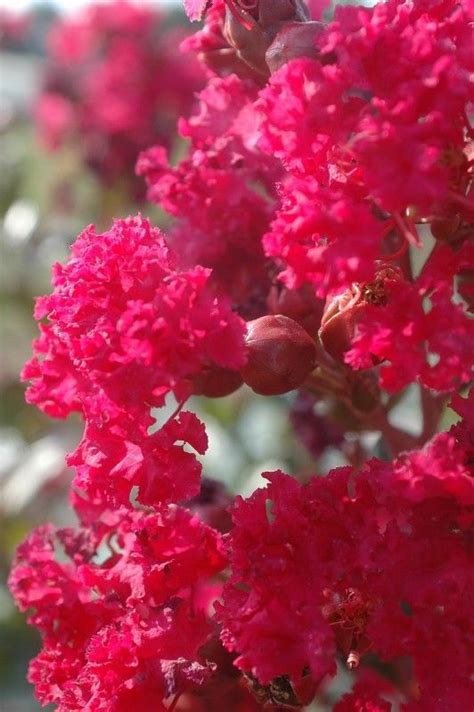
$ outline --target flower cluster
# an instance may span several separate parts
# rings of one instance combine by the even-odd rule
[[[247,318],[266,313],[265,299],[271,284],[271,271],[266,263],[261,242],[262,236],[269,226],[276,199],[275,182],[279,175],[278,164],[271,158],[263,157],[256,147],[258,118],[253,103],[258,93],[258,86],[251,79],[242,79],[233,74],[225,77],[212,77],[206,87],[199,95],[198,112],[188,120],[181,120],[179,125],[181,136],[190,140],[189,155],[175,167],[169,165],[164,147],[154,146],[141,154],[137,164],[137,174],[144,176],[148,185],[148,199],[159,204],[178,220],[170,232],[170,240],[183,265],[199,263],[212,268],[217,288],[229,294],[235,307]]]
[[[55,292],[37,301],[36,318],[49,317],[36,346],[37,353],[24,369],[24,377],[32,381],[26,397],[52,416],[63,417],[75,409],[82,414],[86,423],[84,438],[70,460],[77,468],[76,486],[89,502],[100,508],[128,503],[133,486],[138,488],[138,501],[151,505],[165,501],[179,501],[199,492],[200,467],[194,456],[183,447],[184,442],[201,454],[207,449],[207,439],[203,426],[194,414],[182,410],[152,434],[148,432],[154,422],[149,410],[163,405],[167,394],[173,392],[180,404],[193,392],[193,378],[204,369],[237,369],[245,363],[243,336],[245,324],[231,310],[228,300],[214,296],[209,284],[210,270],[198,266],[186,271],[179,271],[162,234],[141,217],[116,221],[111,230],[99,236],[91,226],[76,241],[68,265],[55,267],[53,281]]]
[[[58,710],[128,710],[132,708],[165,710],[162,700],[171,697],[186,687],[202,684],[212,674],[213,664],[202,660],[198,652],[212,632],[205,615],[206,600],[212,598],[203,581],[221,570],[224,560],[219,535],[201,523],[186,510],[174,507],[163,507],[152,514],[124,509],[104,513],[93,525],[76,530],[42,527],[31,534],[18,550],[15,572],[10,583],[21,609],[29,608],[34,600],[37,611],[30,620],[42,631],[44,642],[43,650],[31,666],[29,678],[35,685],[42,701],[59,703]],[[67,557],[67,563],[59,563],[56,552],[59,547]]]
[[[3,50],[14,50],[21,46],[26,40],[31,29],[31,22],[30,17],[26,14],[21,14],[13,12],[6,8],[0,8],[0,48]]]
[[[469,711],[474,693],[470,676],[474,628],[471,602],[474,483],[474,392],[465,395],[472,380],[474,236],[472,198],[473,138],[468,116],[472,71],[467,2],[389,0],[372,8],[340,7],[328,24],[320,21],[326,2],[311,2],[311,14],[301,0],[185,0],[191,20],[204,16],[204,27],[184,44],[206,64],[208,80],[194,112],[178,124],[188,150],[178,165],[171,165],[164,140],[140,153],[136,172],[146,180],[149,198],[174,218],[167,238],[140,216],[117,221],[102,235],[90,226],[78,237],[67,265],[54,267],[52,295],[38,299],[36,314],[42,332],[22,376],[30,382],[27,399],[55,418],[77,411],[86,423],[82,441],[68,460],[75,469],[71,500],[81,522],[77,530],[42,527],[20,547],[10,582],[15,599],[43,635],[44,648],[29,669],[39,699],[65,710],[205,712],[303,709],[316,695],[336,710]],[[323,476],[267,474],[268,486],[233,504],[231,525],[224,510],[231,497],[202,478],[198,455],[208,448],[204,425],[184,405],[191,393],[220,398],[244,383],[261,396],[281,395],[300,388],[290,408],[292,424],[316,460],[330,448],[338,448],[348,464]],[[408,386],[420,393],[419,435],[395,426],[392,411]],[[350,680],[336,695],[329,683],[343,665]],[[461,419],[447,432],[439,432],[442,414],[455,411]],[[164,423],[153,418],[172,396],[177,409]],[[136,37],[147,36],[139,11],[127,24]],[[73,32],[78,53],[90,35]],[[365,431],[375,433],[375,452]]]
[[[289,173],[288,182],[281,191],[281,205],[263,242],[267,254],[282,261],[284,268],[281,277],[290,288],[309,280],[321,297],[339,295],[356,284],[366,292],[386,263],[402,267],[399,281],[388,285],[384,295],[365,299],[372,304],[346,362],[357,368],[367,367],[372,356],[391,361],[391,367],[382,369],[383,385],[396,391],[416,378],[427,386],[441,390],[454,388],[472,377],[470,349],[474,336],[466,305],[453,302],[455,276],[473,263],[473,253],[462,243],[472,235],[472,132],[464,109],[469,98],[473,55],[468,51],[467,11],[461,6],[447,4],[441,13],[437,4],[386,2],[371,9],[340,7],[333,22],[316,39],[321,59],[302,58],[291,61],[274,74],[256,104],[262,116],[261,149],[281,158]],[[421,246],[416,224],[429,224],[438,244],[416,280],[406,257],[410,245]],[[415,370],[400,377],[407,361]],[[441,364],[451,362],[451,379]],[[450,344],[455,332],[456,354]]]
[[[349,668],[355,667],[362,656],[371,654],[386,662],[386,694],[393,698],[393,686],[408,698],[403,710],[468,709],[474,688],[469,681],[469,650],[474,641],[474,624],[468,593],[472,583],[470,541],[473,522],[468,512],[474,502],[472,451],[454,432],[440,434],[422,450],[404,454],[391,464],[373,459],[359,473],[347,468],[332,471],[326,478],[314,477],[304,486],[283,473],[267,474],[270,484],[246,500],[238,498],[233,511],[234,524],[229,545],[233,573],[224,590],[223,604],[219,606],[225,645],[239,653],[236,664],[244,670],[250,670],[265,685],[282,675],[289,677],[295,689],[309,676],[317,684],[335,674],[337,656],[346,661]],[[401,675],[398,667],[409,658],[411,667]],[[444,660],[442,676],[435,662]],[[361,682],[357,690],[371,693]]]
[[[93,4],[69,18],[57,20],[49,34],[45,85],[38,102],[36,113],[38,129],[45,145],[51,150],[74,141],[80,143],[81,160],[107,185],[121,181],[133,181],[133,168],[138,154],[142,149],[158,140],[171,145],[177,117],[190,108],[194,100],[194,93],[202,84],[202,74],[197,63],[177,53],[175,48],[185,36],[180,29],[170,27],[166,17],[145,4],[134,4],[125,0],[115,0],[111,2]],[[139,198],[142,194],[141,185],[136,180],[133,184]]]

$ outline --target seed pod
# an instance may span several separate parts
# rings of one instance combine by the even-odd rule
[[[244,382],[250,386],[256,393],[263,395],[277,395],[293,390],[302,384],[314,368],[316,357],[316,350],[314,342],[304,328],[292,319],[282,315],[268,315],[249,322],[246,340],[248,362],[241,370]]]

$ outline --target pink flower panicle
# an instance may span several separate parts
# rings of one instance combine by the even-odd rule
[[[187,144],[182,159],[172,166],[165,136],[145,131],[146,114],[125,90],[124,137],[142,137],[136,171],[146,181],[148,196],[172,217],[168,238],[141,216],[117,221],[102,235],[89,226],[77,239],[67,264],[53,267],[53,292],[36,303],[40,334],[22,377],[30,382],[26,398],[54,418],[79,413],[85,424],[82,441],[67,460],[75,471],[70,500],[81,522],[77,529],[39,528],[20,546],[9,583],[18,604],[43,636],[43,648],[28,673],[41,703],[55,702],[59,711],[147,709],[204,712],[304,709],[316,695],[327,696],[336,712],[467,710],[472,706],[472,509],[474,502],[474,423],[472,379],[473,309],[473,132],[469,118],[472,71],[468,2],[389,0],[371,7],[339,6],[328,23],[326,2],[311,2],[311,14],[300,0],[211,1],[184,3],[190,19],[204,19],[203,27],[183,44],[206,65],[207,86],[198,93],[194,109],[178,122]],[[238,496],[228,514],[229,494],[200,476],[208,435],[197,416],[183,407],[192,393],[216,398],[233,392],[244,381],[264,396],[301,389],[290,405],[294,427],[321,468],[336,447],[348,464],[323,476],[266,474],[269,484],[246,499]],[[78,63],[106,36],[113,46],[96,78],[100,88],[96,111],[108,116],[104,86],[147,49],[150,11],[122,3],[116,15],[108,7],[53,36],[54,52]],[[409,393],[420,395],[418,435],[394,424],[394,406]],[[52,133],[71,121],[71,99],[58,92]],[[329,684],[342,664],[351,682],[338,698]],[[454,411],[460,418],[447,432],[440,432],[441,418]],[[174,396],[177,410],[166,420],[159,411]]]
[[[159,204],[177,220],[170,233],[170,241],[184,266],[199,263],[213,268],[212,280],[217,289],[228,293],[235,307],[247,318],[261,316],[265,310],[265,300],[270,286],[272,270],[265,259],[261,243],[262,234],[267,230],[275,201],[275,181],[279,174],[276,162],[270,158],[262,157],[255,147],[257,119],[252,101],[257,97],[257,86],[250,80],[243,80],[234,75],[222,78],[213,77],[199,96],[199,111],[188,120],[181,120],[179,127],[182,136],[190,140],[189,154],[175,167],[170,167],[164,147],[156,146],[142,153],[137,164],[137,174],[144,176],[148,185],[148,199]]]
[[[54,149],[80,138],[80,158],[106,186],[127,179],[131,182],[137,198],[143,199],[142,183],[133,180],[133,167],[139,151],[159,140],[171,147],[177,117],[192,107],[194,91],[202,86],[202,76],[199,66],[192,58],[183,56],[176,52],[176,47],[185,36],[181,30],[167,28],[165,16],[145,4],[138,4],[122,0],[104,3],[95,3],[66,19],[57,20],[48,36],[47,75],[44,88],[37,105],[36,116],[39,133],[47,148]]]
[[[86,709],[126,711],[132,707],[165,710],[162,700],[203,683],[213,673],[213,665],[199,655],[199,650],[212,632],[205,615],[206,592],[201,591],[199,606],[194,600],[207,578],[219,572],[225,561],[219,535],[201,523],[186,510],[172,506],[159,508],[152,514],[124,509],[104,512],[99,520],[78,530],[64,529],[55,530],[50,524],[33,532],[18,550],[10,585],[21,610],[32,610],[29,621],[41,630],[44,645],[42,651],[31,664],[29,678],[43,703],[55,702],[58,710],[71,712]],[[59,545],[68,557],[66,563],[59,563],[54,553]]]
[[[84,437],[69,462],[78,468],[74,483],[79,491],[98,507],[111,507],[127,503],[133,487],[139,487],[138,500],[147,504],[164,501],[179,501],[198,493],[201,468],[194,455],[183,447],[184,442],[202,455],[208,447],[203,426],[194,414],[182,411],[153,433],[148,433],[155,420],[150,413],[151,407],[162,407],[167,394],[173,392],[179,402],[184,402],[193,390],[192,377],[211,365],[235,370],[244,364],[244,324],[231,310],[227,298],[215,296],[209,286],[210,270],[198,266],[185,271],[179,271],[162,234],[141,217],[115,221],[111,230],[99,236],[91,226],[78,237],[66,266],[55,265],[53,279],[54,293],[38,300],[35,313],[38,319],[49,318],[37,345],[38,352],[24,369],[24,378],[33,379],[26,398],[56,418],[78,409],[86,423]]]
[[[238,497],[233,512],[234,526],[228,546],[232,570],[218,614],[223,625],[223,641],[229,649],[238,652],[237,665],[266,684],[284,674],[297,686],[308,667],[315,682],[322,684],[335,674],[337,657],[357,668],[361,657],[370,652],[394,667],[409,657],[412,662],[411,678],[406,681],[404,710],[448,709],[450,704],[467,711],[474,688],[469,686],[469,649],[474,639],[474,627],[468,591],[472,585],[470,543],[472,521],[468,513],[474,501],[474,468],[466,446],[450,433],[442,433],[421,451],[405,454],[390,464],[372,459],[358,474],[347,468],[332,471],[326,478],[314,477],[304,486],[280,472],[266,475],[271,483],[245,501]],[[441,678],[435,660],[446,662]]]

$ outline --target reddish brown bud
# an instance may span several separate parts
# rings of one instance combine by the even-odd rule
[[[225,486],[220,482],[209,478],[203,477],[201,481],[201,487],[198,495],[181,503],[187,508],[198,514],[201,521],[223,533],[227,533],[232,527],[232,519],[229,511],[229,507],[232,503],[232,496],[226,490]]]
[[[344,354],[350,349],[357,325],[365,310],[366,305],[362,298],[362,292],[359,285],[353,285],[353,287],[342,294],[333,298],[328,302],[322,318],[319,334],[322,343],[326,351],[336,360],[344,363]]]
[[[439,217],[433,218],[430,225],[432,234],[435,239],[441,241],[449,241],[456,236],[457,231],[461,223],[460,215],[455,214],[444,217]]]
[[[257,72],[239,57],[236,51],[233,47],[229,47],[198,53],[198,60],[208,66],[212,71],[220,76],[226,76],[229,74],[234,73],[243,79],[251,79],[257,83],[264,85],[266,77],[261,72]]]
[[[307,57],[315,59],[321,56],[316,45],[316,37],[324,28],[323,23],[317,22],[292,22],[284,25],[278,33],[266,51],[265,56],[266,63],[271,73],[275,72],[282,66],[291,60],[300,57]]]
[[[246,3],[242,0],[226,0],[227,7],[224,31],[224,36],[231,47],[235,49],[238,57],[255,71],[263,76],[268,76],[269,70],[266,60],[266,52],[278,34],[288,23],[292,24],[297,23],[301,25],[309,21],[309,14],[305,4],[302,0],[250,0]],[[310,52],[312,57],[313,48],[306,38],[308,33],[304,32],[305,41],[300,38],[297,42],[298,48],[296,56],[301,56],[303,44]],[[288,43],[283,40],[279,44],[286,46],[285,52],[275,47],[275,54],[280,56],[290,51]]]
[[[320,326],[324,307],[324,301],[315,296],[313,288],[309,284],[305,284],[297,289],[290,289],[280,286],[273,286],[267,298],[267,304],[269,311],[275,314],[281,314],[290,318],[297,322],[313,337],[316,335]]]
[[[342,294],[328,301],[323,315],[319,332],[320,339],[326,351],[336,360],[344,363],[344,355],[351,347],[357,326],[365,315],[368,305],[382,306],[388,303],[387,282],[400,282],[403,278],[403,274],[399,268],[388,265],[380,268],[373,281],[363,284],[353,284],[351,288]],[[381,361],[374,357],[374,366]]]
[[[248,323],[248,330],[246,339],[248,360],[246,365],[241,371],[244,381],[257,393],[264,395],[277,395],[293,390],[304,382],[315,366],[316,349],[313,341],[304,328],[292,319],[282,315],[266,315]]]
[[[314,698],[318,687],[318,683],[311,674],[303,674],[300,679],[293,682],[293,688],[298,699],[304,705],[309,705]]]
[[[200,395],[212,398],[217,398],[229,395],[239,388],[243,382],[242,376],[236,371],[215,366],[205,368],[192,378],[193,388],[194,395]]]
[[[370,413],[380,406],[380,389],[378,383],[378,379],[372,371],[367,371],[363,372],[359,371],[354,372],[350,371],[348,374],[348,380],[347,387],[349,396],[354,409],[363,413]]]

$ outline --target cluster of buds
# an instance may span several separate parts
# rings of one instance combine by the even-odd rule
[[[362,284],[354,284],[342,294],[328,300],[325,307],[307,284],[297,290],[273,286],[266,303],[270,313],[248,322],[245,340],[247,361],[239,372],[211,365],[207,366],[192,378],[193,394],[214,398],[226,396],[234,392],[245,382],[255,393],[266,396],[280,395],[301,387],[311,375],[316,367],[322,368],[328,355],[337,363],[352,403],[357,411],[371,411],[379,401],[379,393],[375,380],[352,371],[345,366],[344,358],[356,334],[358,324],[364,321],[369,306],[385,306],[388,301],[387,284],[403,280],[403,274],[399,268],[386,265],[379,268],[373,280]],[[373,356],[373,366],[381,362]]]
[[[301,56],[317,56],[315,37],[323,27],[321,23],[310,21],[306,4],[299,0],[236,0],[227,0],[227,8],[224,34],[230,46],[234,48],[238,56],[258,74],[268,76],[291,59]]]
[[[316,39],[323,29],[323,23],[311,20],[306,3],[301,0],[225,0],[226,7],[224,25],[222,29],[224,45],[215,36],[201,56],[202,60],[217,71],[225,69],[243,75],[248,74],[258,83],[262,83],[288,61],[301,56],[315,58],[319,56]],[[206,4],[197,2],[198,9],[193,15],[196,20],[201,17]]]
[[[246,346],[247,362],[240,372],[209,365],[192,378],[192,389],[194,394],[214,398],[226,396],[234,392],[244,383],[250,386],[255,393],[262,395],[280,395],[300,387],[315,368],[317,359],[318,330],[320,326],[324,303],[316,297],[312,288],[307,284],[294,291],[280,285],[274,285],[270,290],[267,300],[269,314],[247,322]]]

